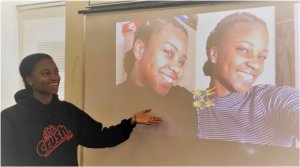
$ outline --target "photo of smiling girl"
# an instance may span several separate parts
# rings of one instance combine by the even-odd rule
[[[206,50],[207,60],[203,67],[203,71],[206,76],[210,77],[210,82],[206,91],[196,90],[194,96],[195,101],[194,104],[196,108],[198,117],[198,138],[230,141],[286,147],[296,147],[299,140],[299,111],[300,107],[299,100],[299,90],[288,85],[282,86],[275,86],[271,83],[256,83],[257,79],[261,76],[264,70],[271,70],[264,67],[273,59],[269,60],[273,53],[269,45],[275,42],[269,39],[271,34],[265,21],[251,13],[243,11],[238,11],[229,14],[223,17],[210,32],[206,42]],[[263,79],[268,80],[268,75],[272,78],[274,74],[269,72],[264,75]],[[206,92],[209,96],[204,96]],[[275,68],[270,69],[275,71]]]
[[[132,109],[144,107],[153,108],[153,113],[157,113],[164,118],[164,122],[159,129],[154,130],[162,133],[178,135],[186,135],[196,137],[196,114],[193,110],[192,104],[193,100],[192,93],[186,88],[178,84],[183,76],[187,59],[194,57],[188,54],[189,40],[189,35],[186,27],[175,17],[169,18],[145,19],[136,23],[136,31],[134,31],[134,39],[131,40],[133,46],[126,53],[123,60],[125,73],[127,74],[126,80],[117,85],[116,101],[117,111],[124,108],[131,112]],[[118,115],[127,113],[118,113]]]

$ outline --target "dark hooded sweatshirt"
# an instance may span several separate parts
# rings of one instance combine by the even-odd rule
[[[27,90],[22,90],[16,93],[15,98],[17,104],[1,112],[1,165],[31,165],[40,166],[44,165],[51,166],[57,165],[62,166],[78,165],[77,158],[77,146],[80,145],[91,148],[96,148],[113,147],[128,139],[135,125],[131,124],[130,119],[124,120],[118,125],[107,128],[103,127],[102,124],[94,120],[84,112],[70,103],[64,101],[60,101],[56,94],[50,104],[45,105],[33,98],[32,94]]]

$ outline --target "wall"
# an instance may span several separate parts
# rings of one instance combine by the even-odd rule
[[[19,79],[18,65],[19,61],[18,52],[18,15],[16,6],[22,4],[21,2],[11,2],[5,1],[7,2],[1,2],[1,92],[0,90],[1,96],[1,110],[2,110],[14,104],[15,104],[14,97],[15,92],[20,89]]]
[[[52,2],[59,3],[57,0],[42,0],[40,1],[1,1],[1,86],[0,95],[1,93],[0,103],[1,111],[6,108],[14,104],[15,105],[14,94],[23,87],[23,83],[21,78],[19,74],[18,67],[21,60],[19,49],[19,42],[18,31],[19,27],[18,22],[18,6],[29,5],[28,7],[37,8],[42,8],[48,5]]]
[[[84,9],[88,3],[87,1],[66,1],[66,40],[65,47],[66,45],[65,52],[66,57],[65,60],[66,64],[65,65],[65,100],[70,102],[74,104],[79,108],[83,108],[83,49],[83,45],[84,39],[83,41],[84,31],[84,16],[78,14],[78,10]],[[78,156],[79,164],[82,164],[82,147],[78,147]]]
[[[84,16],[79,14],[78,15],[78,11],[84,8],[88,5],[87,1],[67,1],[66,4],[66,67],[66,72],[65,95],[65,99],[73,103],[82,109],[83,102],[82,104],[83,94],[83,79],[82,73],[83,73],[82,69],[83,63],[83,50],[84,20]]]

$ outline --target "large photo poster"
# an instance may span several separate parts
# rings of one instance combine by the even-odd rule
[[[106,165],[216,165],[213,153],[217,153],[219,157],[223,155],[229,156],[217,162],[225,162],[230,158],[228,151],[239,158],[249,157],[252,149],[251,155],[260,162],[264,161],[261,153],[267,155],[267,148],[287,150],[285,148],[299,148],[299,89],[294,82],[297,64],[293,67],[289,67],[288,63],[299,58],[298,51],[291,54],[279,43],[288,37],[287,45],[298,40],[293,34],[298,34],[298,29],[294,29],[292,25],[297,23],[291,21],[287,24],[278,24],[279,7],[275,5],[254,5],[254,7],[245,7],[219,8],[215,10],[201,10],[164,14],[154,12],[150,15],[142,12],[135,13],[128,16],[116,13],[112,19],[108,19],[101,15],[91,15],[87,17],[87,38],[85,54],[85,109],[96,119],[103,120],[103,124],[108,126],[117,123],[122,119],[132,117],[135,112],[151,108],[151,114],[161,117],[164,121],[160,124],[152,126],[139,125],[134,128],[134,132],[129,140],[123,143],[117,148],[112,148],[104,150],[95,150],[85,149],[86,163],[93,165],[95,161],[100,161]],[[114,155],[122,160],[111,162],[108,157]],[[110,26],[103,24],[103,20],[108,21]],[[102,156],[96,160],[94,153]],[[278,61],[289,62],[281,65]],[[289,36],[285,36],[284,32],[289,32]],[[297,48],[288,47],[289,51]]]
[[[157,115],[162,115],[165,119],[160,129],[154,130],[163,133],[175,135],[194,136],[196,133],[196,116],[192,104],[192,92],[194,88],[194,68],[193,64],[195,57],[195,39],[196,33],[197,19],[195,15],[184,15],[180,16],[175,16],[164,18],[160,18],[141,20],[136,20],[123,23],[116,23],[117,34],[116,39],[117,45],[116,70],[117,74],[116,83],[117,91],[116,106],[126,110],[132,114],[133,111],[141,109],[145,106],[152,109]]]
[[[251,109],[251,105],[262,107],[261,105],[276,105],[263,99],[266,104],[258,104],[260,98],[271,98],[271,92],[265,92],[251,89],[273,89],[264,85],[275,85],[275,20],[274,7],[266,7],[206,13],[191,15],[184,15],[141,20],[140,19],[124,22],[116,23],[116,96],[115,102],[116,110],[125,110],[122,116],[130,116],[136,110],[140,110],[145,107],[153,109],[155,114],[160,115],[165,119],[160,128],[147,129],[149,132],[191,137],[196,136],[200,139],[214,139],[230,141],[247,142],[255,144],[266,144],[275,137],[279,134],[263,136],[268,131],[276,128],[276,123],[271,122],[261,123],[265,119],[271,119],[273,110],[265,111],[259,108]],[[246,127],[248,131],[240,132],[240,127]],[[255,135],[256,129],[265,129]],[[253,94],[255,93],[268,94],[259,96]],[[242,112],[234,115],[230,111],[235,112]],[[258,124],[252,126],[248,122]],[[227,102],[223,105],[214,104]],[[218,105],[221,109],[213,108]],[[280,142],[276,138],[273,142]],[[262,113],[268,116],[261,117]],[[241,93],[238,97],[236,92]],[[226,96],[235,96],[230,98]],[[215,102],[219,100],[224,102]]]

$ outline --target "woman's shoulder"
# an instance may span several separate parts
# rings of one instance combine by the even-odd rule
[[[71,110],[82,110],[74,104],[70,102],[66,101],[60,101],[61,105],[65,106],[66,107]]]
[[[16,104],[11,106],[7,108],[5,108],[5,109],[1,111],[1,115],[4,114],[10,113],[13,112],[17,112],[19,110],[19,106]]]
[[[256,85],[251,88],[252,91],[260,91],[269,92],[284,91],[291,92],[289,91],[299,92],[299,90],[293,87],[287,85],[281,86],[277,86],[270,84],[258,84],[260,85]]]
[[[1,111],[1,120],[5,120],[10,118],[13,119],[17,119],[18,117],[22,118],[20,117],[24,117],[24,112],[25,114],[24,110],[26,110],[25,107],[19,104],[14,104],[16,105],[13,105]]]
[[[300,91],[296,88],[289,86],[276,86],[269,84],[262,84],[254,86],[253,86],[250,91],[250,93],[254,93],[258,95],[263,96],[270,98],[272,97],[281,98],[287,98],[291,96],[299,97]]]
[[[182,96],[192,97],[193,95],[193,93],[186,88],[181,86],[175,86],[175,87],[171,89],[170,93],[176,94]]]

